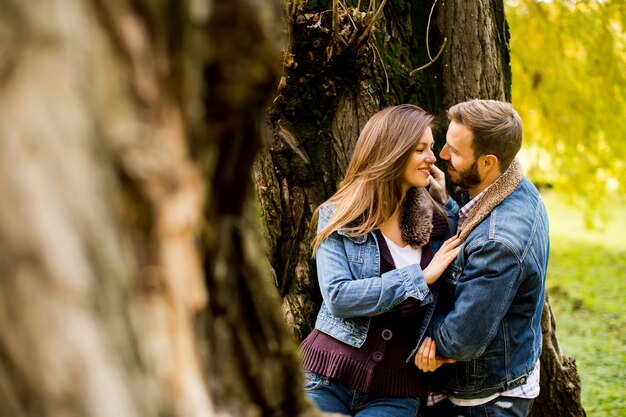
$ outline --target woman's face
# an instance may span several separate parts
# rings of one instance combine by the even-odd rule
[[[425,131],[419,140],[405,168],[403,179],[403,192],[406,193],[410,187],[426,187],[429,183],[429,179],[431,167],[437,161],[434,152],[434,141],[431,128],[427,127]]]

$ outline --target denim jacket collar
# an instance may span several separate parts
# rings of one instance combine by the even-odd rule
[[[340,236],[344,237],[350,240],[356,244],[361,244],[365,243],[367,239],[367,235],[359,236],[353,236],[349,234],[344,230],[340,228],[337,232]]]

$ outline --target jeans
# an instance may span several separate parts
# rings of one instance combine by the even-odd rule
[[[448,400],[444,400],[431,407],[426,407],[421,416],[428,417],[525,417],[529,415],[534,399],[500,396],[487,403],[475,406],[463,407],[455,405]]]
[[[358,417],[416,417],[419,405],[419,397],[396,397],[362,392],[340,382],[308,371],[304,371],[304,377],[305,393],[317,406],[321,411],[337,413]]]

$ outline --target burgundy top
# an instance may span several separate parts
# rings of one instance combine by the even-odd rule
[[[423,373],[412,363],[407,363],[406,359],[417,343],[418,334],[423,314],[418,301],[414,299],[408,299],[397,308],[381,315],[372,317],[366,341],[362,347],[357,348],[344,343],[318,330],[314,329],[300,345],[303,355],[303,366],[306,370],[335,379],[366,393],[376,393],[393,396],[418,396],[427,394],[430,377]],[[395,268],[390,251],[381,233],[376,231],[381,255],[381,275]],[[433,258],[430,242],[423,246],[420,264],[423,270]],[[445,227],[447,233],[447,225],[435,223],[431,237],[442,232],[440,228]]]

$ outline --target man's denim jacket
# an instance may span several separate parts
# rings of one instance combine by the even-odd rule
[[[428,306],[420,331],[420,342],[424,335],[429,321],[434,311],[436,294],[435,286],[429,287],[426,283],[419,265],[411,265],[380,274],[380,251],[374,231],[362,237],[351,237],[340,231],[331,234],[317,249],[316,257],[318,281],[323,300],[314,328],[352,346],[359,347],[363,345],[367,336],[371,317],[387,312],[409,298],[414,298],[423,306]],[[327,224],[332,215],[332,206],[326,203],[320,207],[317,228],[318,232]],[[443,209],[455,231],[458,208],[451,198]],[[430,241],[434,253],[439,249],[444,241]],[[409,359],[414,355],[418,347],[417,345]]]
[[[461,252],[442,277],[437,308],[431,329],[439,354],[458,361],[453,364],[444,365],[436,371],[441,390],[460,399],[483,398],[495,393],[509,390],[525,383],[528,375],[534,368],[540,355],[542,339],[541,322],[546,272],[549,250],[548,219],[537,189],[524,177],[517,187],[478,224],[465,238]],[[484,205],[481,197],[476,206]]]

